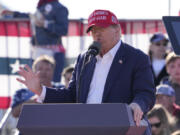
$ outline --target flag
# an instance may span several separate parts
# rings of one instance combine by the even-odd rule
[[[25,86],[16,81],[16,79],[18,76],[17,71],[20,65],[29,64],[30,66],[31,60],[31,45],[30,40],[31,34],[30,21],[23,19],[15,19],[11,20],[0,20],[0,108],[4,109],[8,108],[11,102],[12,98],[11,98],[15,91]],[[148,48],[148,44],[150,35],[155,32],[160,32],[165,33],[165,29],[163,25],[162,20],[121,20],[120,22],[122,34],[122,40],[127,43],[131,44],[135,47],[147,52]],[[64,47],[66,48],[66,60],[70,60],[66,63],[75,61],[80,52],[81,52],[88,48],[92,41],[92,39],[89,34],[86,33],[87,25],[83,20],[70,20],[69,23],[68,36],[65,36],[62,38]]]
[[[4,21],[0,21],[0,86],[0,109],[6,109],[10,106],[12,99],[12,97],[15,91],[25,86],[16,81],[16,79],[18,76],[17,71],[19,70],[19,66],[25,65],[26,64],[31,65],[31,46],[30,39],[31,35],[30,30],[30,24],[28,20],[2,20]]]

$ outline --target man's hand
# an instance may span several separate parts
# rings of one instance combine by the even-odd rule
[[[140,107],[137,103],[132,103],[129,105],[133,111],[134,117],[134,121],[135,121],[137,126],[141,125],[140,124],[141,118],[142,120],[143,113]]]
[[[24,68],[20,67],[20,71],[18,72],[20,76],[21,76],[25,79],[23,80],[19,78],[17,78],[17,82],[18,81],[22,83],[27,86],[27,88],[31,90],[33,92],[38,95],[40,95],[42,91],[42,87],[40,83],[39,74],[40,73],[34,73],[28,65],[24,65],[26,66]]]

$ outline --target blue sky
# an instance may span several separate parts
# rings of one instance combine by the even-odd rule
[[[86,19],[93,10],[98,9],[106,9],[110,10],[116,14],[119,19],[160,19],[163,17],[161,16],[169,15],[169,2],[171,3],[170,14],[174,16],[178,15],[180,8],[180,0],[58,0],[68,7],[69,11],[69,18],[72,19],[77,19],[82,18]],[[18,11],[34,13],[36,8],[35,8],[38,1],[39,0],[0,0],[0,4],[1,3],[12,10],[18,10]]]

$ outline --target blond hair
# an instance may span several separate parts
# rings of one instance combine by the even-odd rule
[[[176,130],[178,131],[173,132],[171,135],[180,135],[180,130]]]
[[[51,64],[51,65],[54,70],[55,66],[55,61],[53,57],[46,55],[42,55],[35,59],[34,63],[33,61],[32,69],[34,73],[35,71],[35,70],[37,63],[39,63],[41,61]]]
[[[167,109],[160,104],[155,104],[155,105],[147,114],[148,119],[152,117],[157,117],[160,121],[163,127],[161,131],[162,134],[163,132],[163,135],[169,135],[176,127],[176,118],[171,115],[167,110]]]
[[[170,63],[175,61],[175,60],[180,58],[180,56],[175,54],[174,52],[170,52],[167,56],[166,59],[166,65],[168,65]]]

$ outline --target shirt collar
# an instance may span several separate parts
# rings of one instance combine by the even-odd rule
[[[115,55],[119,48],[121,44],[121,40],[119,40],[119,42],[107,53],[110,53],[113,57],[113,59]]]
[[[122,41],[120,39],[115,46],[106,53],[103,57],[107,57],[105,56],[110,55],[113,59],[120,46]],[[99,56],[101,55],[98,55],[96,56],[97,60],[102,58]]]

